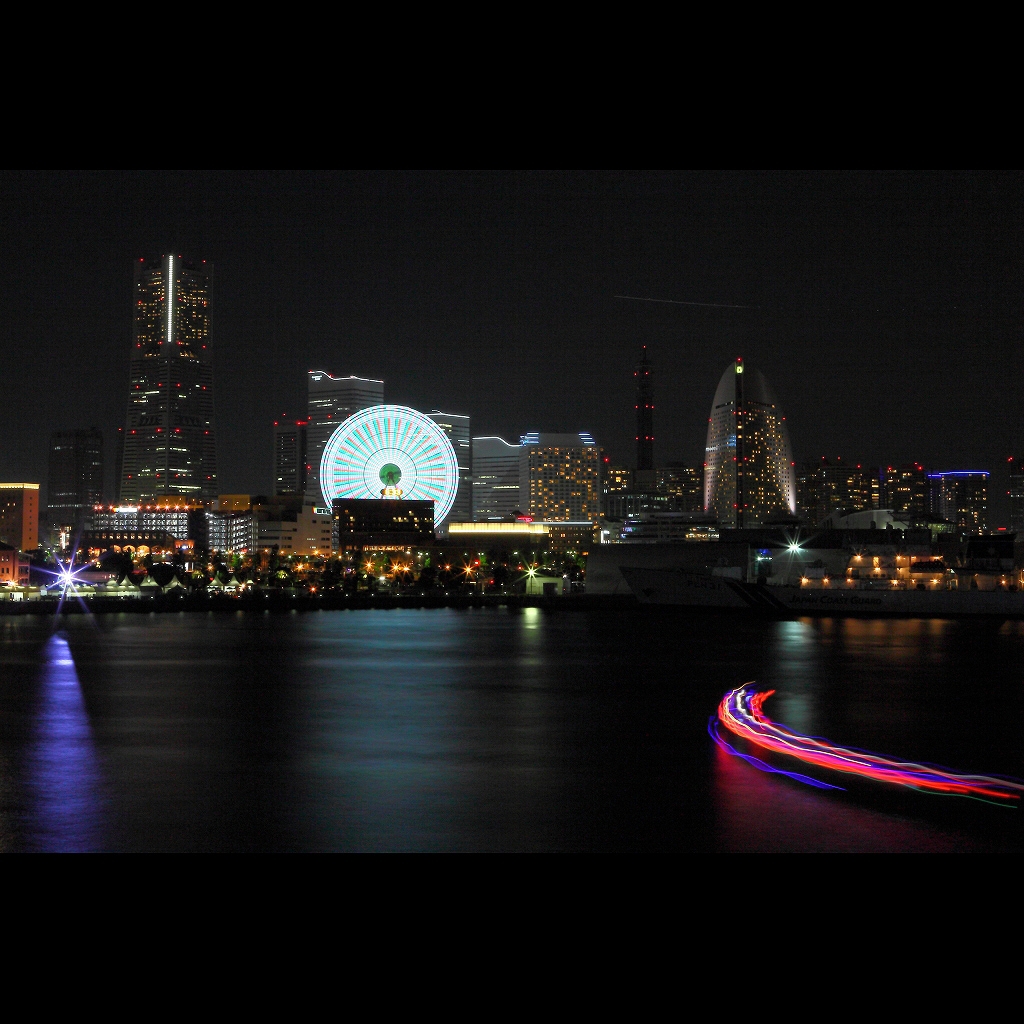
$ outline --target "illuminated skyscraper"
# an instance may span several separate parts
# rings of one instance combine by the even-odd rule
[[[87,430],[59,431],[51,435],[47,492],[46,520],[52,528],[76,527],[93,507],[103,502],[103,441],[101,432],[94,428]]]
[[[451,442],[456,453],[459,475],[459,484],[454,504],[446,522],[473,522],[472,457],[470,419],[469,415],[447,414],[434,409],[429,415],[444,431]]]
[[[520,509],[534,518],[549,521],[565,520],[577,522],[589,520],[595,525],[599,522],[601,498],[601,465],[600,450],[589,433],[583,432],[576,434],[528,433],[521,438],[520,457]]]
[[[510,519],[520,508],[519,445],[510,444],[499,436],[472,438],[472,509],[474,522],[502,521]]]
[[[722,526],[749,527],[759,525],[771,516],[795,514],[796,504],[795,474],[791,447],[784,418],[766,379],[758,370],[745,367],[741,359],[737,359],[725,371],[716,390],[707,432],[704,480],[704,504],[706,512],[716,515]]]
[[[987,490],[989,473],[985,471],[948,471],[928,474],[931,496],[932,513],[955,525],[964,533],[983,534],[988,531],[987,514]]]
[[[275,421],[273,428],[273,463],[272,467],[273,491],[274,496],[303,495],[306,487],[307,473],[307,421]]]
[[[217,494],[217,481],[212,358],[209,323],[209,267],[172,254],[152,259],[140,259],[135,266],[134,288],[134,325],[130,371],[130,386],[117,492],[120,501],[136,503],[151,501],[155,496],[179,494],[194,499],[213,499]]]
[[[927,474],[923,466],[917,462],[894,467],[888,467],[885,471],[885,494],[884,499],[887,507],[898,513],[922,517],[929,513],[929,491]]]
[[[325,371],[313,370],[307,373],[307,422],[306,495],[308,501],[316,505],[330,504],[323,495],[320,478],[320,465],[325,446],[336,428],[355,412],[376,405],[383,404],[384,381],[354,377],[335,378]]]

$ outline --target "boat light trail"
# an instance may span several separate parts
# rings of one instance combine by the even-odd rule
[[[709,721],[709,734],[721,748],[762,770],[788,775],[806,784],[822,788],[838,788],[796,773],[780,770],[755,757],[743,754],[731,746],[720,733],[719,724],[733,734],[761,749],[794,758],[808,765],[940,795],[956,795],[1004,805],[1020,802],[1024,793],[1024,782],[1007,777],[961,774],[939,766],[898,761],[865,751],[835,745],[824,739],[804,735],[772,721],[763,711],[763,703],[775,690],[757,692],[747,685],[728,692],[719,704],[717,716]]]

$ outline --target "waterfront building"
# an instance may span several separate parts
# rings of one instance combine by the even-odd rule
[[[533,552],[546,549],[555,554],[588,554],[595,543],[595,529],[591,520],[573,521],[544,521],[524,519],[513,522],[485,522],[450,524],[449,537],[452,541],[463,540],[481,546],[529,549]]]
[[[118,551],[139,555],[165,553],[191,549],[195,546],[190,542],[180,540],[165,530],[92,528],[82,531],[76,551],[84,552],[90,557],[98,557],[107,551]]]
[[[21,551],[33,551],[38,548],[39,506],[39,483],[0,483],[0,542],[10,545]]]
[[[784,416],[763,374],[758,370],[746,367],[741,359],[736,359],[725,371],[716,390],[708,425],[704,479],[704,507],[707,512],[716,516],[723,526],[754,526],[774,516],[795,514],[796,508],[796,489],[793,458]]]
[[[955,525],[959,531],[971,534],[985,534],[988,528],[987,517],[987,493],[989,473],[984,471],[947,471],[928,474],[932,513]]]
[[[520,458],[520,510],[536,519],[548,521],[589,521],[596,526],[600,520],[601,494],[601,461],[599,449],[589,433],[581,432],[577,434],[531,433],[521,436]]]
[[[308,420],[291,421],[274,421],[273,428],[272,471],[273,491],[274,496],[304,495],[306,488],[308,463],[307,450]]]
[[[533,548],[546,546],[549,530],[548,524],[525,519],[517,521],[483,521],[471,523],[452,523],[449,528],[449,538],[453,540],[465,539],[475,544],[498,545]]]
[[[329,557],[333,549],[332,541],[333,523],[331,510],[306,504],[294,511],[279,511],[274,517],[263,511],[256,511],[256,545],[261,552],[276,551],[280,556],[291,555],[310,557]]]
[[[306,493],[307,501],[317,506],[330,507],[330,501],[323,489],[320,477],[321,460],[328,441],[338,426],[357,412],[383,403],[384,381],[355,377],[336,378],[323,370],[310,370],[307,375],[307,422]]]
[[[142,259],[136,262],[133,291],[135,308],[127,415],[119,458],[120,472],[116,493],[121,503],[144,504],[161,494],[175,494],[194,499],[213,499],[217,486],[213,372],[209,312],[210,278],[208,266],[171,254],[155,259]]]
[[[174,496],[164,496],[147,505],[97,505],[90,511],[91,527],[94,532],[117,532],[132,531],[165,532],[179,541],[191,540],[201,547],[205,545],[205,510],[202,504],[195,502],[190,503]]]
[[[1009,474],[1009,486],[1008,493],[1010,512],[1009,529],[1020,535],[1020,539],[1024,541],[1024,458],[1009,458],[1008,462]]]
[[[0,586],[13,587],[25,587],[29,586],[30,564],[27,558],[23,558],[15,546],[0,542]]]
[[[396,550],[433,542],[435,503],[429,500],[413,500],[382,498],[338,498],[333,503],[334,536],[333,543],[335,551],[350,551],[371,548],[378,550]]]
[[[101,432],[94,428],[57,432],[51,434],[48,472],[46,520],[53,530],[72,529],[83,522],[93,507],[103,501],[103,441]]]
[[[718,525],[703,515],[672,511],[646,511],[627,516],[622,527],[620,539],[622,543],[645,544],[672,543],[719,540]]]
[[[242,512],[207,510],[205,514],[208,548],[211,553],[218,552],[222,554],[252,554],[258,550],[259,532],[259,514],[250,510]]]
[[[496,435],[472,438],[472,517],[474,522],[482,523],[512,519],[520,510],[519,445],[511,444]]]
[[[641,358],[634,371],[635,389],[636,436],[637,454],[637,469],[642,473],[654,470],[654,427],[653,422],[654,412],[653,391],[651,374],[652,366],[648,358],[646,345],[643,345]]]
[[[443,413],[435,408],[429,415],[446,434],[455,452],[459,474],[458,486],[454,502],[446,522],[471,522],[473,518],[473,508],[472,445],[470,423],[470,417],[466,415]]]

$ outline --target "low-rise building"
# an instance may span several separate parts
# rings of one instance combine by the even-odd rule
[[[28,559],[21,556],[17,548],[12,545],[0,543],[0,586],[14,586],[27,587],[29,582],[30,564]]]
[[[360,550],[368,548],[381,550],[400,549],[431,543],[434,539],[434,502],[429,500],[383,499],[336,499],[333,504],[333,549],[338,552]],[[475,524],[450,524],[468,526]]]

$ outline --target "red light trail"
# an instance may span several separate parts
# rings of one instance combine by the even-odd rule
[[[961,796],[1003,805],[1020,802],[1024,793],[1024,782],[1007,777],[961,774],[939,766],[898,761],[862,750],[835,745],[824,739],[803,735],[773,721],[763,712],[763,703],[775,690],[756,692],[747,685],[728,692],[718,706],[717,721],[713,717],[709,723],[709,733],[720,747],[763,770],[785,774],[807,784],[822,788],[842,788],[809,777],[775,768],[756,758],[744,755],[730,746],[719,733],[719,724],[734,735],[765,751],[792,757],[807,765],[936,794]]]

